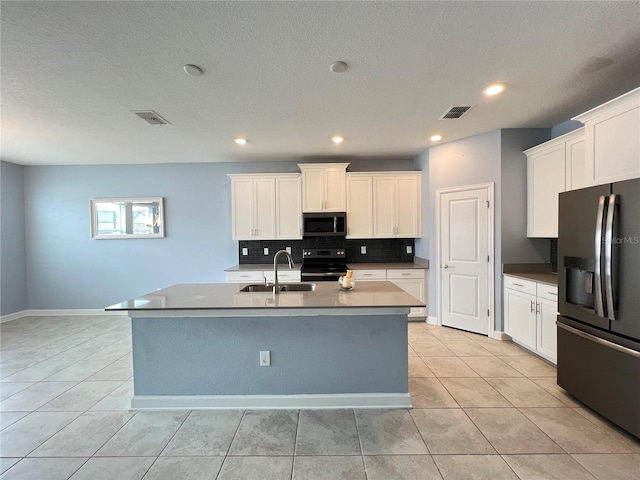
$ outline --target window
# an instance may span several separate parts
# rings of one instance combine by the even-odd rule
[[[95,199],[91,200],[92,238],[97,239],[151,238],[164,238],[163,197],[141,197],[139,198],[125,198]]]

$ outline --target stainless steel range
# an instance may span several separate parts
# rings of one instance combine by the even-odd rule
[[[333,281],[337,281],[339,276],[345,276],[347,270],[345,249],[341,248],[312,248],[303,250],[303,263],[301,269],[301,280],[304,282]]]

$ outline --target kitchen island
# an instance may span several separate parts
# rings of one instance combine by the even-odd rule
[[[318,282],[314,291],[290,291],[274,295],[270,292],[241,292],[243,284],[180,284],[108,307],[108,311],[127,311],[132,320],[134,395],[131,405],[133,409],[276,408],[391,408],[412,406],[408,390],[408,358],[407,315],[410,309],[424,304],[390,282],[358,282],[353,291],[342,290],[336,282]],[[261,352],[268,352],[270,366],[260,366]]]

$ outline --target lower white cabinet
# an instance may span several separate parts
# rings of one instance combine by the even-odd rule
[[[356,269],[353,270],[353,277],[356,282],[359,280],[366,281],[389,281],[393,283],[421,301],[425,303],[426,294],[425,281],[425,270],[417,268],[409,269],[358,269],[353,264],[349,266]],[[412,307],[409,315],[409,319],[424,318],[428,315],[425,307]]]
[[[272,269],[267,270],[241,270],[225,271],[225,279],[226,283],[263,283],[265,280],[270,283],[274,282],[274,273]],[[278,275],[278,279],[280,283],[297,283],[301,282],[301,273],[299,269],[287,269],[284,264],[281,270],[279,266]]]
[[[514,341],[552,362],[556,364],[557,352],[557,332],[556,327],[557,305],[557,286],[526,280],[516,277],[504,276],[504,325],[505,331]]]

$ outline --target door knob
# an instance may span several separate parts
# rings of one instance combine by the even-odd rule
[[[446,263],[443,267],[443,268],[448,269],[449,267]]]

